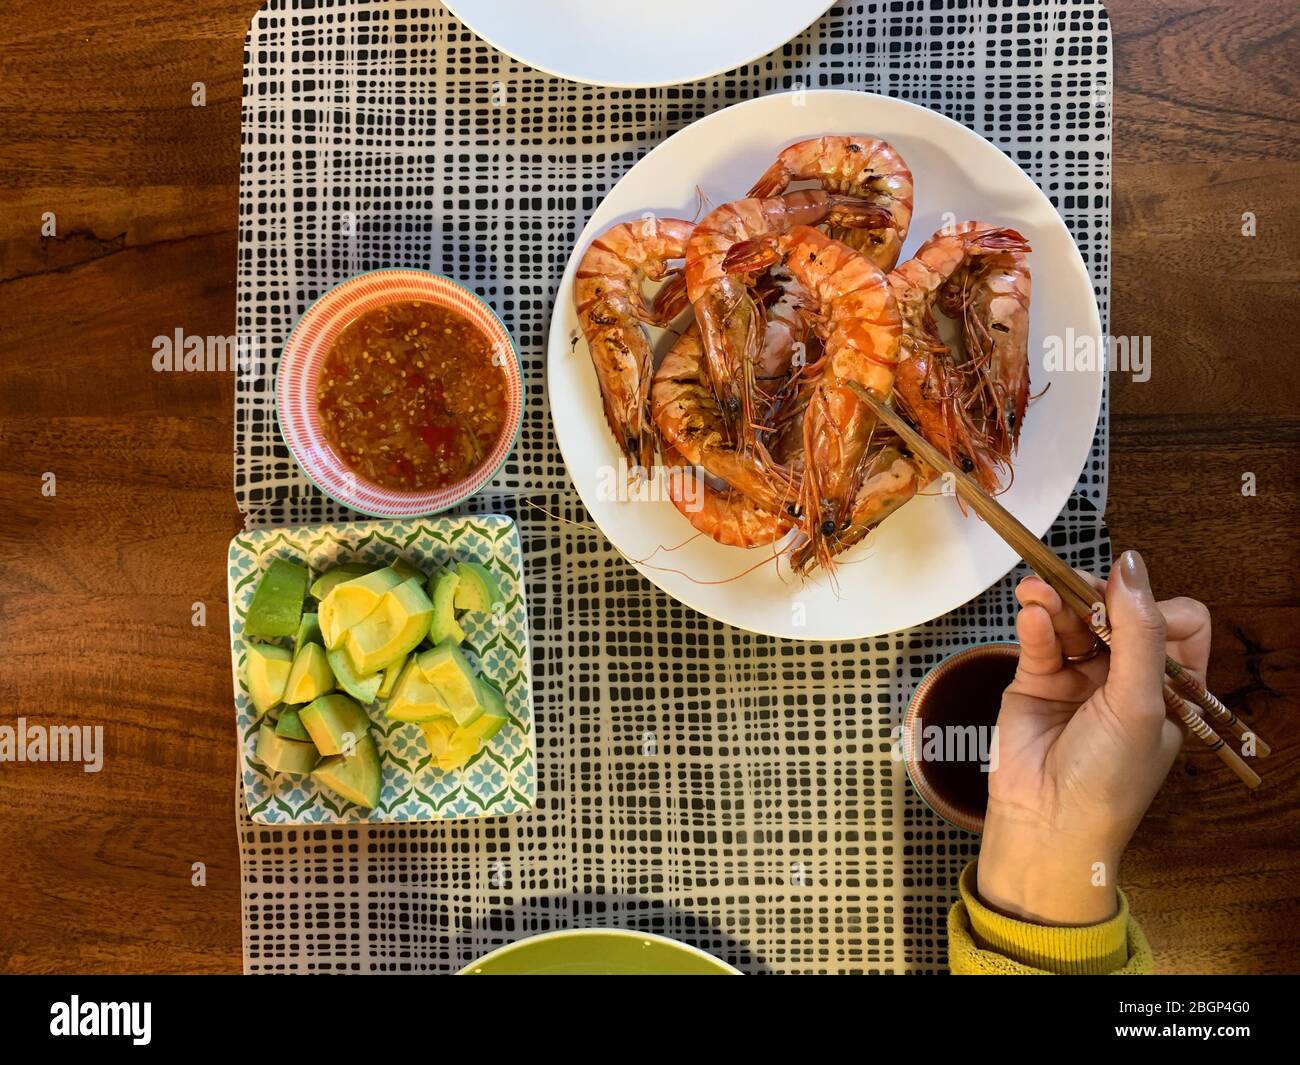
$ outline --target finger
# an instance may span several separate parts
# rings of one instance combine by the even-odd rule
[[[1112,571],[1106,590],[1107,619],[1112,632],[1110,669],[1105,685],[1106,701],[1122,717],[1135,720],[1163,718],[1164,708],[1162,693],[1166,636],[1165,619],[1154,598],[1144,562],[1136,551],[1126,551]]]
[[[1059,638],[1063,656],[1074,657],[1086,655],[1094,646],[1094,638],[1086,623],[1071,609],[1065,606],[1059,594],[1041,579],[1034,575],[1023,579],[1017,587],[1016,595],[1022,606],[1034,603],[1042,606],[1051,616],[1053,627]]]
[[[1194,673],[1201,682],[1205,683],[1205,672],[1210,652],[1212,627],[1208,607],[1196,600],[1184,597],[1179,597],[1158,603],[1159,607],[1166,620],[1168,652],[1171,657]]]
[[[1018,672],[1036,676],[1049,675],[1060,671],[1063,665],[1062,652],[1049,612],[1041,605],[1031,602],[1019,611],[1016,621],[1017,638],[1020,645]]]
[[[1106,580],[1088,572],[1076,568],[1075,572],[1086,580],[1093,588],[1097,592],[1104,596],[1105,591],[1107,584]]]

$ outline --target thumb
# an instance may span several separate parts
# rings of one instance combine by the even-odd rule
[[[1134,715],[1163,717],[1164,707],[1162,692],[1166,643],[1165,619],[1156,602],[1144,562],[1136,551],[1129,550],[1124,553],[1110,575],[1106,591],[1107,620],[1112,632],[1110,668],[1104,686],[1107,702],[1120,717],[1132,720]]]

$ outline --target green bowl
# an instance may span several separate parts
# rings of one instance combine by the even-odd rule
[[[608,929],[571,929],[541,934],[495,949],[460,971],[462,975],[739,975],[739,970],[694,947],[654,934]]]

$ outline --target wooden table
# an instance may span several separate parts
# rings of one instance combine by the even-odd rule
[[[85,0],[75,5],[9,0],[1,14],[6,45],[0,84],[0,294],[0,445],[2,717],[103,723],[108,756],[101,774],[41,763],[0,765],[0,904],[0,968],[11,971],[239,971],[241,955],[229,670],[222,559],[239,522],[231,491],[232,383],[228,374],[157,374],[150,366],[156,334],[233,334],[242,42],[253,0]],[[1186,593],[1210,604],[1216,624],[1211,684],[1276,744],[1263,791],[1247,795],[1209,755],[1184,755],[1130,849],[1123,877],[1163,970],[1229,972],[1300,969],[1300,823],[1294,809],[1300,766],[1300,607],[1296,526],[1300,511],[1300,299],[1300,117],[1295,58],[1300,42],[1300,8],[1283,0],[1117,0],[1113,332],[1151,336],[1153,373],[1145,385],[1114,375],[1109,519],[1116,544],[1144,549],[1160,594]],[[1257,236],[1242,236],[1243,213],[1256,218]],[[1257,495],[1241,494],[1245,473],[1256,475]],[[194,82],[204,83],[206,106],[193,107]],[[54,212],[55,235],[42,236],[44,213]],[[44,474],[55,474],[55,496],[41,494]]]

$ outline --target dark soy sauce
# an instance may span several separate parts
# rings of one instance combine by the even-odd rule
[[[1018,658],[1014,652],[974,655],[937,678],[926,694],[920,713],[921,727],[974,725],[982,730],[991,728],[997,721],[1003,692],[1013,679]],[[983,771],[981,762],[974,759],[956,761],[924,761],[921,767],[926,779],[934,790],[957,809],[976,819],[984,816],[988,798],[988,773]]]

